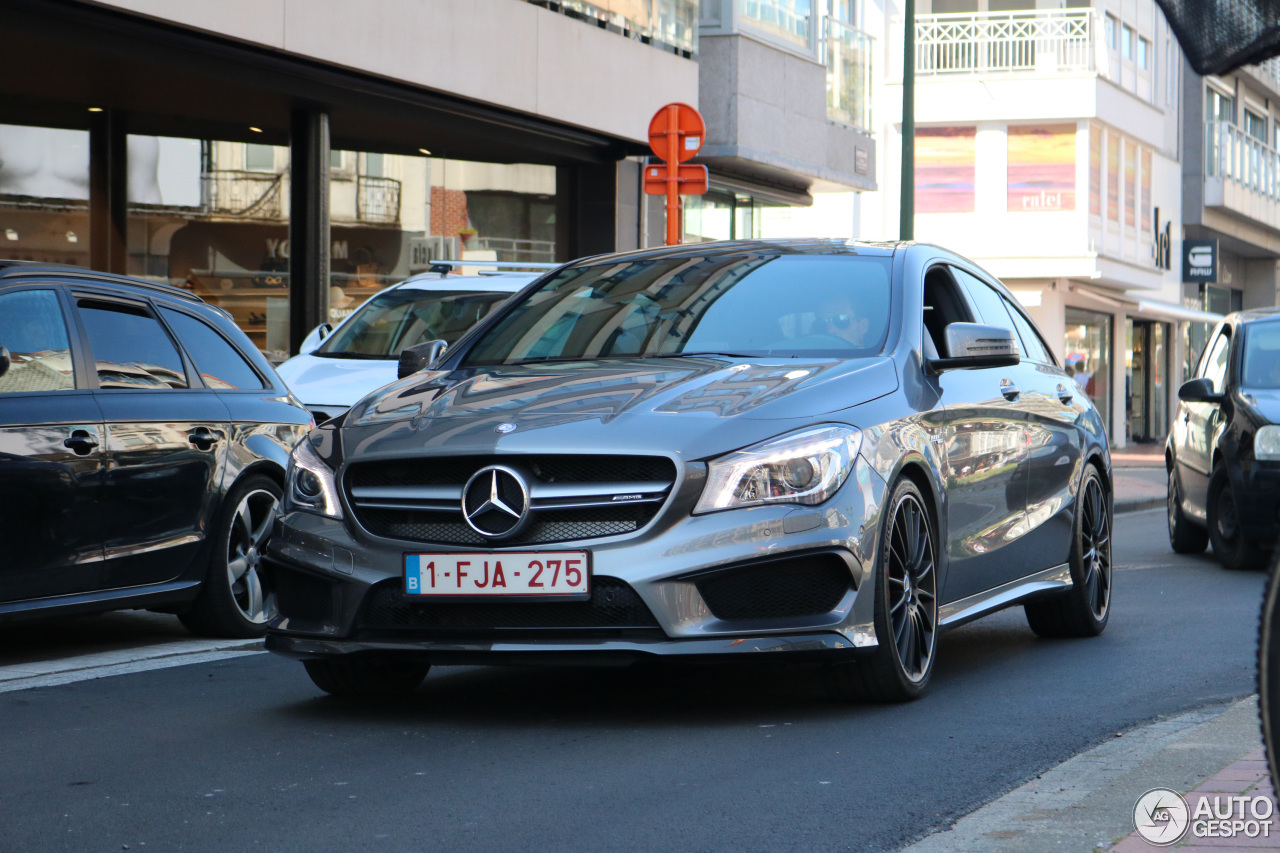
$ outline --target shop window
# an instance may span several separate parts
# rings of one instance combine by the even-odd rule
[[[1111,424],[1110,372],[1112,316],[1078,308],[1068,307],[1065,311],[1065,370],[1093,402],[1105,423]]]
[[[0,124],[0,258],[90,266],[88,198],[89,194],[89,135],[87,131]]]
[[[962,127],[933,127],[917,129],[915,144],[915,209],[917,214],[942,213],[965,213],[974,211],[975,196],[976,126]]]
[[[1007,136],[1007,211],[1012,212],[1025,212],[1074,210],[1076,206],[1076,124],[1057,125],[1009,126]]]

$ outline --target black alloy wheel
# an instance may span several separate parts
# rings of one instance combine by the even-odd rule
[[[1215,555],[1224,567],[1231,570],[1245,570],[1262,568],[1265,561],[1265,553],[1245,537],[1241,528],[1239,510],[1226,468],[1220,465],[1214,472],[1210,480],[1207,506],[1208,534]]]
[[[1043,637],[1089,637],[1101,634],[1109,620],[1113,577],[1112,554],[1112,506],[1097,468],[1091,464],[1086,467],[1077,495],[1072,544],[1068,561],[1073,586],[1066,594],[1026,604],[1024,608],[1030,626],[1035,633]]]
[[[1189,554],[1202,553],[1207,547],[1209,539],[1207,530],[1197,525],[1186,516],[1181,505],[1181,491],[1176,472],[1176,464],[1171,464],[1168,471],[1167,515],[1169,538],[1172,549],[1178,554]]]
[[[926,688],[934,663],[938,636],[937,563],[937,539],[933,521],[918,486],[906,478],[898,481],[887,500],[874,580],[876,597],[875,622],[878,645],[874,655],[862,660],[829,664],[826,669],[828,692],[842,701],[859,699],[886,702],[908,701],[919,697]]]

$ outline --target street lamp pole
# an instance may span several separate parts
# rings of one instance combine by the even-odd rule
[[[914,240],[914,137],[915,131],[914,100],[915,32],[914,22],[915,14],[915,0],[905,0],[904,13],[904,57],[903,64],[901,165],[900,212],[900,240]]]

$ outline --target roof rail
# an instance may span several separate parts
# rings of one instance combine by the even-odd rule
[[[105,280],[116,284],[152,290],[196,302],[205,302],[199,295],[170,284],[155,282],[123,275],[90,270],[80,267],[60,264],[9,260],[0,260],[0,276],[7,278],[21,276],[29,276],[55,274],[60,277],[101,281]]]

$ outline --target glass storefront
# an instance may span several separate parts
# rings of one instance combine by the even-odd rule
[[[0,124],[0,258],[90,266],[89,189],[89,135],[87,131]]]
[[[1111,425],[1110,362],[1113,318],[1109,315],[1068,306],[1065,310],[1065,368],[1092,401],[1106,424]]]
[[[1166,374],[1168,357],[1166,348],[1167,324],[1130,319],[1126,321],[1126,439],[1139,442],[1164,440],[1168,430]]]
[[[762,237],[762,211],[765,205],[759,200],[749,195],[724,191],[713,187],[711,191],[701,196],[684,196],[684,231],[683,242],[690,243],[735,239],[754,239]],[[663,203],[661,198],[655,197],[656,201],[651,203]]]

